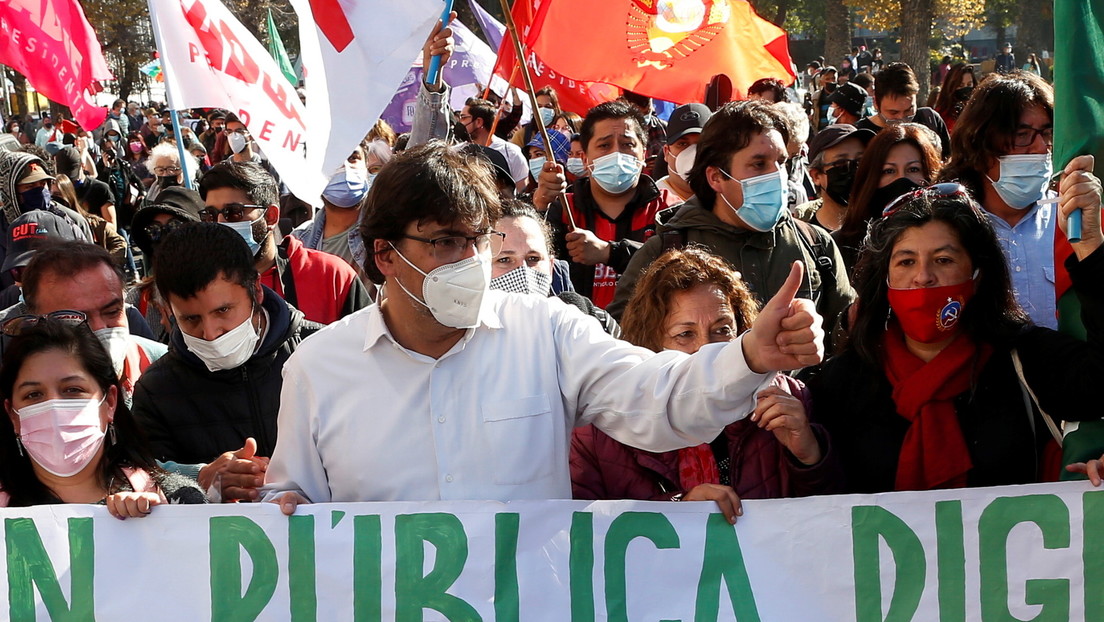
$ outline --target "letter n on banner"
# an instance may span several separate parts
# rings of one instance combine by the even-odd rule
[[[36,620],[34,590],[37,587],[52,621],[94,621],[94,565],[95,559],[93,529],[93,518],[68,518],[69,538],[69,567],[70,583],[71,605],[66,604],[56,573],[32,518],[5,519],[5,539],[7,554],[9,613],[11,621]]]

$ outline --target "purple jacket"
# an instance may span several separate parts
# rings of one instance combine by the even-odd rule
[[[573,430],[570,459],[573,494],[574,499],[595,500],[625,499],[668,500],[677,493],[686,493],[679,481],[678,451],[658,453],[648,452],[622,444],[590,425]],[[739,497],[745,499],[795,497],[842,492],[842,471],[832,451],[827,432],[818,424],[811,424],[821,446],[823,457],[817,465],[803,466],[778,442],[773,433],[759,428],[749,417],[726,426],[724,432],[730,453],[730,484]],[[775,383],[801,399],[810,413],[810,404],[806,390],[799,381],[780,375]]]

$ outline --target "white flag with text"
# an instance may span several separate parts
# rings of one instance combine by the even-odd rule
[[[309,123],[305,109],[296,92],[265,48],[230,12],[219,0],[149,0],[150,15],[160,46],[160,55],[170,107],[177,110],[211,107],[226,108],[238,115],[249,131],[253,139],[292,192],[303,198],[318,197],[327,182],[321,168],[304,165]]]

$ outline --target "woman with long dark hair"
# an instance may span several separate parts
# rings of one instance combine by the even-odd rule
[[[1058,476],[1045,468],[1043,454],[1058,420],[1099,419],[1098,388],[1104,369],[1104,251],[1100,251],[1100,182],[1077,160],[1063,182],[1060,223],[1064,226],[1069,213],[1081,209],[1085,232],[1067,266],[1082,307],[1082,318],[1088,330],[1087,342],[1033,324],[1015,300],[1005,259],[988,218],[963,185],[950,182],[920,189],[893,201],[870,226],[853,282],[859,295],[847,347],[808,379],[818,420],[828,429],[846,474],[849,491],[862,493],[1030,483]],[[1071,467],[1099,484],[1100,460]]]
[[[867,223],[880,215],[886,204],[899,196],[935,180],[939,174],[942,165],[938,136],[925,126],[912,123],[890,124],[880,131],[867,145],[857,169],[846,211],[840,229],[832,233],[850,275],[858,258],[858,252],[867,231]]]
[[[935,109],[945,121],[949,132],[953,132],[955,122],[965,106],[978,82],[972,65],[960,62],[951,67],[944,80],[934,106]]]
[[[11,339],[4,352],[0,378],[0,389],[7,415],[0,424],[0,506],[13,507],[61,503],[104,503],[112,514],[120,518],[144,516],[160,503],[206,503],[206,498],[193,480],[168,473],[156,465],[122,398],[123,394],[110,357],[88,326],[85,314],[74,311],[59,311],[43,316],[21,316],[6,321],[1,328]]]

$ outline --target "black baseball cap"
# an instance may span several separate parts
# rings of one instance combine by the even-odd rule
[[[809,145],[808,157],[811,163],[823,151],[836,145],[849,138],[859,138],[865,146],[877,133],[865,128],[861,129],[849,124],[834,124],[826,127],[817,133]]]
[[[21,215],[12,222],[7,231],[7,252],[1,270],[6,271],[26,266],[38,248],[49,241],[73,241],[78,240],[71,224],[59,216],[44,210],[31,210]]]
[[[670,116],[667,125],[667,144],[672,146],[679,138],[691,133],[701,133],[704,126],[713,113],[705,104],[697,103],[691,103],[676,107]]]
[[[834,103],[842,109],[856,116],[861,115],[862,110],[866,100],[867,92],[862,88],[854,84],[849,82],[838,85],[834,92],[826,99],[830,103]]]

